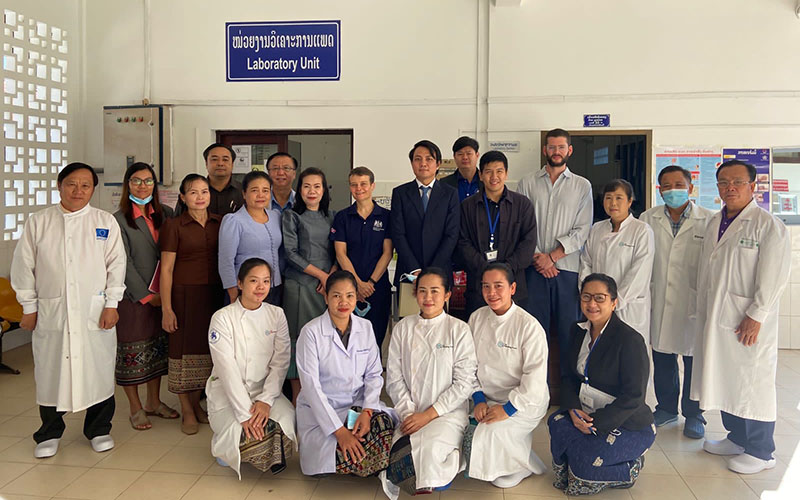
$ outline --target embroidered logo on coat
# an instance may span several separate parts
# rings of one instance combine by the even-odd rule
[[[633,248],[635,247],[635,245],[630,243],[620,242],[618,246],[620,247],[624,247]]]
[[[439,343],[436,344],[436,349],[452,349],[455,347],[452,345],[447,345]]]
[[[107,240],[110,232],[111,231],[107,228],[96,228],[96,239],[99,240]]]
[[[218,342],[220,338],[220,337],[219,333],[213,330],[212,329],[209,333],[209,342],[210,344],[214,344]]]
[[[518,348],[507,344],[502,341],[498,341],[497,346],[501,348],[504,348],[516,350]]]
[[[375,220],[373,226],[373,230],[376,231],[384,231],[383,222],[379,220]]]

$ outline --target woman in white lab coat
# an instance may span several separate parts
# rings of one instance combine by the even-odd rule
[[[379,399],[383,383],[380,355],[370,321],[353,314],[357,298],[357,285],[354,277],[349,271],[336,271],[327,278],[325,285],[326,312],[306,324],[302,329],[297,343],[296,362],[302,387],[298,396],[296,409],[301,469],[305,475],[351,474],[363,477],[372,475],[387,467],[392,434],[397,421],[394,411],[384,405]]]
[[[630,214],[630,208],[634,200],[632,186],[627,180],[617,179],[606,184],[603,191],[603,206],[610,219],[601,221],[594,224],[581,254],[579,279],[580,283],[590,274],[601,273],[612,277],[618,283],[618,304],[616,313],[619,318],[640,333],[649,345],[650,331],[650,285],[655,249],[653,232],[649,225],[637,219]]]
[[[221,465],[229,465],[241,478],[240,462],[247,462],[263,472],[270,470],[274,475],[285,469],[287,460],[296,446],[295,410],[281,391],[288,367],[291,349],[286,318],[281,308],[263,302],[269,293],[272,270],[267,262],[259,258],[250,258],[243,262],[238,272],[238,284],[241,294],[238,300],[213,314],[209,329],[209,345],[214,366],[206,387],[210,425],[214,433],[211,444],[211,451]]]
[[[464,468],[461,449],[465,428],[468,422],[468,399],[477,386],[476,373],[477,363],[472,335],[466,323],[444,312],[445,301],[450,297],[449,280],[446,272],[437,268],[423,269],[415,281],[415,293],[421,314],[404,317],[392,330],[387,366],[387,390],[403,423],[395,431],[389,467],[381,476],[384,492],[391,498],[398,498],[401,489],[410,495],[446,489],[458,473]]]
[[[483,272],[481,284],[482,295],[487,304],[472,314],[468,321],[476,347],[478,388],[474,394],[474,421],[467,428],[464,440],[464,453],[467,463],[466,473],[470,478],[488,481],[500,488],[512,488],[532,473],[543,474],[547,468],[532,450],[533,431],[545,415],[549,405],[549,393],[547,382],[548,343],[544,330],[537,320],[512,301],[516,286],[513,271],[506,263],[490,263]]]

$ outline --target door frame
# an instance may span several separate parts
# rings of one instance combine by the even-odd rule
[[[354,129],[350,129],[227,129],[215,130],[216,138],[216,142],[230,146],[234,145],[251,144],[252,138],[258,138],[262,140],[267,137],[268,141],[261,144],[277,144],[279,152],[288,152],[288,135],[350,135],[350,147],[351,171],[353,167],[354,157]]]

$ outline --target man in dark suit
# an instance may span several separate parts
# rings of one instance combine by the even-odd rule
[[[474,138],[463,136],[457,139],[453,145],[452,149],[457,168],[455,172],[441,179],[442,183],[450,186],[458,190],[459,202],[463,202],[467,198],[477,193],[483,186],[477,169],[479,154],[478,150],[479,144]]]
[[[460,263],[467,272],[466,311],[468,315],[485,304],[481,291],[481,278],[483,270],[489,262],[506,262],[518,277],[524,276],[524,270],[531,265],[537,239],[536,223],[533,205],[527,197],[507,189],[505,182],[507,178],[508,162],[505,155],[498,151],[490,151],[481,156],[479,166],[480,176],[484,186],[479,193],[466,199],[461,206],[460,235],[457,254]],[[514,302],[524,304],[527,297],[527,289],[524,279],[518,279]]]
[[[440,148],[430,141],[425,140],[417,142],[408,154],[416,179],[397,187],[392,191],[391,211],[390,215],[392,240],[397,251],[398,257],[394,280],[396,285],[404,273],[416,273],[424,268],[433,266],[442,268],[449,276],[453,254],[459,235],[459,205],[458,194],[456,190],[436,180],[436,175],[442,160]]]

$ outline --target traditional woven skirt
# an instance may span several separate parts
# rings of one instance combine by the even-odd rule
[[[212,285],[173,285],[172,294],[172,305],[177,318],[178,328],[175,332],[168,334],[169,346],[168,388],[170,392],[179,393],[203,390],[212,369],[212,362],[208,341],[208,330],[212,315],[223,305],[223,288]]]
[[[161,329],[161,308],[124,299],[118,305],[119,320],[116,326],[117,340],[117,352],[115,372],[116,384],[123,386],[131,386],[144,383],[167,374],[167,334]]]
[[[579,431],[566,413],[555,413],[549,418],[548,423],[551,439],[551,450],[555,475],[554,486],[571,496],[595,494],[607,488],[628,488],[633,486],[644,464],[644,454],[655,441],[655,429],[653,425],[638,431],[616,429],[607,434],[587,435]]]
[[[336,447],[336,474],[351,474],[362,477],[372,476],[387,468],[389,461],[390,450],[394,429],[394,424],[390,416],[384,412],[374,412],[370,421],[370,429],[364,437],[363,445],[366,455],[360,463],[354,463],[347,461],[340,449]],[[361,407],[352,407],[354,411],[361,412]]]
[[[283,432],[279,424],[269,418],[266,426],[264,439],[258,440],[246,437],[243,431],[239,448],[242,462],[249,463],[262,472],[271,471],[274,475],[286,469],[287,459],[292,456],[293,443]]]

